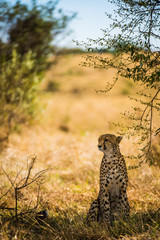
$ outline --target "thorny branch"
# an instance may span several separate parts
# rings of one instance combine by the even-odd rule
[[[143,124],[142,123],[148,108],[150,108],[149,112],[146,114],[150,114],[149,121],[149,139],[148,144],[143,148],[147,148],[145,152],[141,155],[140,156],[141,160],[137,166],[129,167],[129,169],[140,167],[143,162],[145,161],[148,156],[152,157],[152,153],[151,149],[152,145],[153,126],[153,114],[154,102],[160,91],[160,89],[158,89],[158,90],[154,96],[152,98],[150,102],[146,103],[147,106],[145,108],[142,113],[140,120],[140,128]]]
[[[153,108],[153,103],[160,91],[160,89],[158,89],[158,90],[154,96],[153,97],[151,101],[147,103],[146,102],[146,106],[141,116],[140,121],[140,127],[142,124],[142,122],[145,114],[148,108],[151,107]]]
[[[152,8],[150,14],[149,28],[148,35],[148,45],[150,49],[151,43],[150,42],[151,38],[151,34],[153,22],[153,12],[155,8],[156,4],[157,3],[155,3]]]

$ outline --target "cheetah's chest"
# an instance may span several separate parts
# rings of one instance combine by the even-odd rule
[[[100,178],[104,180],[103,183],[104,183],[104,187],[110,194],[111,199],[112,201],[116,201],[117,198],[119,198],[121,189],[123,188],[123,183],[124,185],[125,178],[122,172],[118,167],[119,166],[111,166],[107,165],[109,166],[104,166],[104,168],[102,170]]]
[[[117,199],[119,197],[120,193],[121,185],[122,187],[121,180],[122,182],[120,174],[118,170],[110,170],[106,176],[106,183],[107,183],[106,185],[108,190],[110,194],[110,196],[113,201]]]

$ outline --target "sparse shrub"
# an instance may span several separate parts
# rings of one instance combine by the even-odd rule
[[[129,89],[126,87],[125,87],[121,90],[121,94],[124,95],[129,95],[130,93],[130,89]]]
[[[126,79],[124,83],[124,85],[122,89],[121,90],[121,94],[124,95],[130,95],[131,93],[131,91],[134,85],[135,84],[128,79]]]
[[[60,125],[59,128],[60,130],[67,133],[68,131],[69,133],[69,129],[70,130],[68,126],[64,125]]]
[[[160,136],[157,136],[153,141],[152,150],[153,148],[152,152],[154,160],[155,159],[154,163],[155,165],[160,167]]]
[[[86,51],[80,48],[62,48],[59,52],[59,54],[63,55],[72,54],[79,54],[86,53]]]
[[[60,85],[58,82],[54,81],[48,81],[47,88],[46,86],[46,91],[50,92],[54,92],[59,91]]]

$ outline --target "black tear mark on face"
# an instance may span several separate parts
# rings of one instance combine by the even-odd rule
[[[107,150],[106,144],[104,144],[108,142],[108,139],[106,139],[104,140],[103,149],[106,150]]]
[[[110,140],[106,139],[104,141],[104,150],[107,150],[106,143],[109,143],[109,141]]]
[[[107,150],[107,148],[104,143],[104,150]]]
[[[113,144],[107,137],[104,141],[104,145],[103,143],[104,147],[104,151],[105,150],[109,149],[107,148],[110,147],[108,148],[113,147]],[[106,145],[107,145],[107,146],[106,147]]]

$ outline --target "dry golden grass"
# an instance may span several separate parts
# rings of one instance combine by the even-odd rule
[[[109,230],[105,227],[97,225],[89,226],[85,223],[85,216],[92,200],[97,197],[99,186],[99,168],[102,156],[102,153],[98,152],[97,145],[97,139],[101,133],[115,133],[117,130],[109,122],[115,121],[124,122],[119,113],[130,110],[134,103],[129,100],[127,96],[129,93],[134,94],[136,87],[122,79],[111,93],[106,94],[94,92],[98,89],[104,89],[106,82],[113,79],[113,72],[109,71],[82,68],[79,64],[83,59],[81,55],[71,55],[64,55],[57,66],[52,69],[47,73],[46,78],[41,87],[42,91],[39,97],[40,104],[44,107],[41,113],[37,118],[37,123],[33,126],[24,126],[20,133],[16,133],[12,135],[8,146],[1,154],[0,159],[4,169],[8,172],[13,180],[16,172],[22,168],[21,179],[27,171],[26,164],[27,157],[33,154],[37,154],[37,161],[34,169],[34,173],[46,168],[50,168],[45,177],[45,183],[42,185],[41,190],[39,210],[47,209],[49,213],[49,218],[44,222],[39,222],[30,214],[26,215],[21,224],[16,227],[14,221],[4,223],[3,217],[1,221],[1,228],[0,239],[96,239],[160,239],[159,222],[160,215],[157,211],[160,206],[160,173],[158,168],[145,165],[138,169],[133,170],[129,170],[129,182],[128,195],[131,208],[131,218],[127,223],[123,222],[115,224],[113,228]],[[136,136],[129,140],[124,137],[121,146],[121,151],[123,155],[132,155],[138,151],[137,138]],[[32,186],[23,192],[20,201],[23,205],[36,201],[36,186]],[[6,192],[10,185],[7,178],[1,168],[1,194]],[[1,200],[3,204],[13,205],[14,198],[14,194],[11,192],[9,197],[7,196]],[[45,91],[49,82],[55,82],[59,84],[55,92],[49,92]],[[127,159],[128,166],[133,164],[132,160]],[[5,212],[7,218],[10,214]]]

